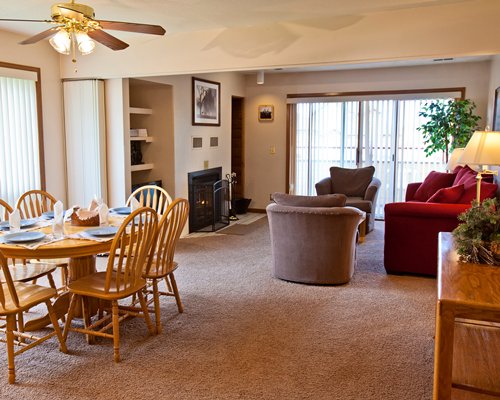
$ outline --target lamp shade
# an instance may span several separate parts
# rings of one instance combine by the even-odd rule
[[[494,131],[476,131],[470,139],[458,161],[461,164],[486,166],[487,165],[500,165],[500,132]]]
[[[460,162],[459,161],[459,160],[465,149],[466,148],[455,148],[452,152],[449,158],[446,168],[447,170],[452,171],[458,166],[463,166],[464,164]]]

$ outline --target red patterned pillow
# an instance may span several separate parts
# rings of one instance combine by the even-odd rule
[[[447,203],[456,204],[462,196],[464,192],[464,185],[460,184],[452,187],[444,188],[439,189],[433,196],[427,200],[427,202],[434,203]]]
[[[464,204],[469,204],[476,199],[477,194],[476,183],[466,186],[463,194],[457,203]],[[481,182],[480,198],[480,202],[487,198],[492,198],[495,196],[497,189],[497,184],[493,183]]]
[[[442,173],[434,171],[431,171],[417,190],[414,196],[414,200],[422,202],[426,201],[438,191],[439,189],[452,186],[454,180],[457,174],[453,173]]]

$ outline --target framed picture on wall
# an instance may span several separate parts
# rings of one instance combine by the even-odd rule
[[[500,87],[498,87],[495,92],[494,110],[493,117],[493,125],[492,130],[495,131],[500,131]]]
[[[192,125],[213,126],[220,126],[220,83],[192,77]]]
[[[259,105],[258,108],[258,117],[259,121],[273,121],[274,117],[274,106],[272,105]]]

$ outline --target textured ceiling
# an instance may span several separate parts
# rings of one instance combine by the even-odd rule
[[[149,23],[161,25],[167,30],[167,34],[213,29],[232,28],[245,28],[281,22],[292,22],[313,27],[335,29],[352,24],[369,14],[394,10],[439,6],[444,4],[468,2],[472,0],[250,0],[97,0],[81,1],[95,9],[96,19]],[[49,0],[0,0],[0,18],[33,19],[50,19],[50,6],[56,3]],[[46,24],[30,22],[0,22],[0,29],[22,34],[30,35],[45,29]]]

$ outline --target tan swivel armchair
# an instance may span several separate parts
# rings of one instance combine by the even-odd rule
[[[366,232],[362,232],[362,234],[372,231],[374,227],[374,217],[378,192],[381,182],[379,179],[374,177],[375,168],[372,166],[361,168],[351,169],[336,167],[330,167],[330,177],[324,178],[315,185],[317,195],[334,194],[343,194],[347,196],[346,206],[355,207],[366,213]]]
[[[353,274],[356,260],[356,242],[358,225],[363,221],[365,213],[356,208],[337,206],[345,203],[346,197],[342,195],[316,196],[295,196],[275,193],[274,197],[275,203],[268,205],[266,209],[269,221],[273,256],[274,277],[295,282],[317,284],[343,284],[349,282]],[[327,200],[335,198],[340,199],[329,204]]]

